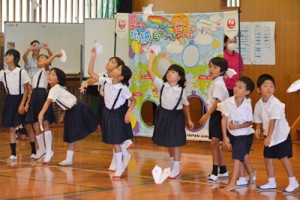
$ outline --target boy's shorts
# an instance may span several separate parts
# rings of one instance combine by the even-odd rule
[[[223,139],[221,123],[222,116],[220,111],[216,111],[214,112],[213,112],[209,120],[209,139],[212,139],[214,137],[220,139],[220,141],[223,141]]]
[[[289,134],[286,140],[280,143],[270,147],[264,147],[264,156],[265,158],[276,159],[274,158],[280,159],[286,157],[291,158],[292,156],[292,142],[290,134]]]

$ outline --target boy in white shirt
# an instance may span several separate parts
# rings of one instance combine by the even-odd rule
[[[239,78],[236,82],[233,91],[235,95],[231,97],[222,102],[218,103],[218,109],[222,114],[222,119],[221,123],[222,125],[223,143],[227,148],[232,149],[233,169],[233,173],[230,181],[226,187],[221,190],[226,191],[230,191],[236,189],[236,182],[238,178],[241,164],[243,164],[249,175],[249,183],[253,182],[255,172],[252,168],[249,157],[249,153],[252,145],[253,139],[253,135],[254,131],[252,127],[252,118],[253,120],[251,100],[246,97],[251,94],[254,89],[254,85],[253,81],[249,78],[244,76]]]
[[[299,184],[295,177],[293,167],[289,159],[292,157],[292,143],[290,133],[290,128],[287,121],[285,117],[285,105],[281,102],[273,95],[275,91],[275,81],[272,76],[267,74],[263,74],[258,78],[257,83],[258,91],[261,95],[261,99],[256,103],[254,113],[254,122],[257,124],[255,133],[258,138],[261,128],[265,137],[264,142],[264,153],[265,163],[267,167],[268,183],[257,187],[259,191],[260,190],[269,190],[276,189],[277,185],[276,184],[274,170],[273,159],[279,159],[282,163],[288,175],[289,179],[289,185],[282,191],[285,193],[291,193],[299,188]]]

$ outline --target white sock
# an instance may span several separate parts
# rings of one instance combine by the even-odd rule
[[[41,133],[41,134],[36,136],[37,141],[39,146],[39,150],[43,152],[45,151],[45,145],[43,133]]]
[[[125,143],[121,144],[120,146],[124,157],[129,157],[130,155],[128,151],[127,150],[127,145],[126,147]]]
[[[109,167],[109,170],[115,170],[116,168],[116,161],[115,152],[113,148],[113,157],[111,161],[111,163]]]
[[[173,169],[176,171],[180,171],[180,161],[174,161]]]
[[[297,181],[295,177],[296,176],[292,177],[289,177],[289,184],[293,184],[298,182]]]
[[[268,178],[269,183],[272,184],[276,184],[275,178]]]
[[[75,152],[71,150],[67,150],[67,154],[66,161],[72,162],[74,153]]]
[[[174,163],[174,157],[170,157],[171,169],[173,169]]]
[[[122,152],[117,152],[119,153],[115,153],[116,163],[116,170],[122,170],[123,167],[122,162]]]
[[[46,145],[46,149],[47,153],[53,152],[52,151],[52,134],[51,130],[47,131],[44,132]]]

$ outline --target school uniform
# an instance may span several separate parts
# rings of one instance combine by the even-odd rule
[[[290,128],[285,116],[285,105],[281,102],[275,96],[271,96],[267,102],[263,102],[261,98],[256,104],[254,112],[254,123],[261,123],[264,131],[263,135],[267,136],[269,125],[270,120],[275,119],[275,124],[273,132],[271,137],[271,141],[269,146],[264,148],[264,157],[269,158],[277,158],[279,159],[285,157],[292,157],[292,143],[290,133]]]
[[[47,99],[48,93],[48,80],[47,80],[49,73],[49,71],[47,71],[43,68],[38,71],[33,77],[31,82],[32,88],[32,92],[31,99],[28,111],[25,118],[25,123],[34,123],[38,122],[38,115],[39,113],[42,109],[44,104]],[[49,106],[44,116],[44,120],[46,120],[50,123],[56,122],[55,121],[55,116],[52,104],[51,106]]]
[[[18,113],[18,109],[22,100],[24,91],[24,84],[25,84],[31,81],[26,71],[18,67],[17,67],[12,71],[7,70],[9,69],[1,70],[0,73],[0,79],[4,84],[4,88],[5,88],[8,95],[7,96],[4,103],[3,112],[2,125],[7,128],[12,127],[16,127],[24,123],[24,115],[19,115]]]
[[[104,88],[104,97],[105,107],[102,114],[103,114],[102,127],[101,126],[102,132],[102,139],[104,143],[111,144],[120,144],[129,139],[133,139],[133,134],[132,130],[131,123],[125,123],[125,115],[128,109],[128,100],[132,95],[132,94],[127,86],[120,83],[116,84],[112,84],[112,80],[113,79],[101,76],[100,75],[98,83]]]
[[[237,107],[234,96],[233,96],[218,104],[218,109],[221,113],[227,117],[227,123],[242,124],[246,122],[252,122],[253,118],[251,100],[246,98],[245,97],[241,105]],[[232,148],[232,159],[238,160],[242,162],[244,161],[244,156],[249,154],[253,141],[253,135],[254,131],[251,125],[248,127],[233,130],[227,129],[227,136],[229,137]]]
[[[59,105],[61,109],[65,110],[64,123],[64,142],[71,143],[82,139],[90,134],[96,130],[97,126],[97,118],[93,112],[89,109],[87,105],[78,100],[74,95],[67,91],[65,87],[64,87],[57,84],[51,88],[48,95],[48,98],[55,102]]]
[[[167,83],[155,76],[154,84],[160,92],[160,104],[157,109],[155,113],[154,126],[154,132],[152,137],[153,143],[160,146],[169,147],[177,147],[182,146],[186,144],[185,118],[183,111],[183,105],[189,106],[189,103],[185,94],[185,90],[178,85],[172,87]]]
[[[215,78],[210,85],[208,91],[208,98],[207,103],[208,111],[218,98],[221,102],[230,97],[224,81],[223,76],[218,76],[220,77]],[[211,139],[214,137],[218,138],[222,141],[223,139],[221,123],[222,116],[220,111],[216,110],[211,114],[209,122],[209,139]]]

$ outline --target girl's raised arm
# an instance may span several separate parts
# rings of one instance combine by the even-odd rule
[[[153,63],[156,56],[155,52],[152,50],[150,52],[150,58],[147,70],[147,72],[149,75],[152,81],[154,82],[155,78],[155,75],[152,70],[153,66]]]
[[[91,77],[96,81],[100,80],[99,79],[99,75],[98,74],[94,72],[94,64],[96,56],[96,50],[94,47],[91,51],[90,61],[89,63],[88,72]]]

